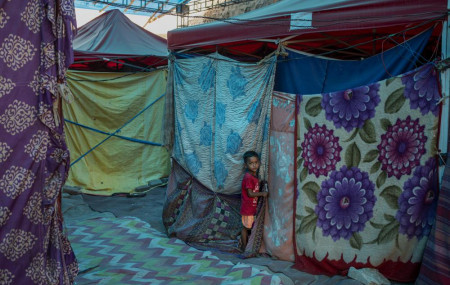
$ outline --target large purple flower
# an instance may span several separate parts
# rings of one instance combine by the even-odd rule
[[[410,100],[410,105],[411,109],[415,109],[419,108],[422,114],[425,115],[429,112],[431,112],[436,116],[438,115],[439,109],[438,103],[440,99],[440,95],[436,75],[436,71],[432,64],[429,64],[424,66],[420,69],[415,72],[407,74],[402,77],[402,81],[405,85],[404,96]]]
[[[333,130],[328,130],[325,125],[320,126],[316,125],[305,134],[304,140],[301,145],[303,149],[302,156],[304,160],[304,165],[308,170],[309,174],[314,173],[316,177],[323,175],[327,175],[329,171],[334,170],[337,162],[340,161],[340,152],[343,148],[338,144],[339,139],[333,135]]]
[[[436,162],[434,158],[430,158],[424,166],[418,166],[415,170],[413,176],[404,183],[404,190],[398,199],[399,209],[396,215],[396,219],[400,222],[400,233],[408,235],[409,240],[415,236],[419,239],[429,234],[435,218],[435,210],[437,203],[437,173]]]
[[[322,107],[326,112],[326,120],[333,121],[336,128],[342,127],[348,132],[355,128],[360,128],[364,125],[365,121],[375,116],[375,109],[380,101],[380,97],[378,93],[379,89],[379,83],[375,83],[368,86],[363,86],[343,91],[327,93],[323,94],[323,98],[321,103]]]
[[[315,208],[315,212],[318,217],[317,224],[323,231],[323,236],[331,236],[335,241],[341,238],[350,239],[353,233],[358,232],[363,230],[366,222],[372,218],[373,214],[373,209],[376,199],[374,192],[374,183],[369,180],[367,172],[362,171],[356,167],[348,168],[344,166],[338,171],[332,171],[329,179],[322,182],[321,189],[317,195],[318,203]]]
[[[382,135],[380,144],[377,146],[379,150],[379,155],[378,159],[382,165],[382,170],[386,171],[389,177],[394,176],[398,179],[405,174],[410,174],[413,168],[419,165],[421,156],[426,152],[424,145],[428,138],[424,134],[424,126],[419,124],[419,119],[412,121],[409,115],[405,120],[398,119],[396,123],[392,126],[390,126],[386,133]]]

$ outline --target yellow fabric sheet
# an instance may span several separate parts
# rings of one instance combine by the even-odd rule
[[[69,87],[74,95],[74,100],[71,104],[63,103],[64,118],[108,133],[113,133],[147,106],[166,92],[167,70],[159,70],[148,73],[108,73],[69,71],[67,75]],[[170,168],[170,156],[165,147],[149,145],[122,139],[117,137],[111,137],[71,167],[67,184],[74,186],[81,186],[84,193],[100,195],[110,195],[114,193],[128,193],[133,191],[135,187],[147,184],[151,180],[168,176]],[[162,122],[165,96],[163,97],[122,129],[117,135],[158,143],[162,144]],[[66,138],[70,153],[72,162],[109,136],[66,122],[65,126]]]

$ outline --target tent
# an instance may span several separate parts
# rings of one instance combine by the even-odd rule
[[[238,181],[233,182],[234,189],[221,188],[221,182],[233,172],[222,164],[227,160],[234,163],[234,173],[242,150],[236,147],[245,145],[245,135],[264,133],[270,128],[270,142],[268,148],[256,146],[269,160],[265,171],[271,185],[276,185],[265,208],[265,223],[256,222],[256,229],[265,228],[263,238],[266,251],[280,259],[295,260],[296,268],[315,274],[346,274],[350,267],[374,267],[391,279],[404,282],[415,280],[435,211],[429,207],[430,218],[415,236],[406,232],[405,212],[400,208],[411,187],[414,176],[427,168],[434,182],[435,168],[434,160],[437,145],[439,113],[442,106],[439,148],[443,153],[447,153],[448,131],[448,105],[441,102],[436,80],[440,74],[443,93],[448,94],[448,72],[441,68],[446,62],[429,64],[439,58],[436,54],[442,39],[442,53],[446,59],[447,30],[441,31],[447,16],[447,1],[336,1],[301,1],[285,0],[225,21],[168,31],[168,46],[176,58],[170,64],[174,80],[167,88],[173,88],[174,116],[165,119],[174,125],[174,135],[165,127],[167,141],[174,137],[174,165],[168,188],[164,219],[168,233],[199,247],[223,249],[234,238],[232,230],[236,225],[221,218],[222,213],[234,218],[232,196],[239,193]],[[229,101],[226,110],[243,110],[242,122],[269,107],[270,127],[257,132],[247,129],[247,133],[234,131],[221,132],[224,106],[221,98],[228,88],[231,95],[233,86],[247,94],[251,80],[244,72],[244,63],[258,62],[254,66],[270,66],[277,55],[276,74],[273,83],[269,74],[265,78],[265,85],[290,94],[264,92],[273,98],[272,103],[264,106],[241,101]],[[369,222],[366,216],[362,228],[356,225],[347,232],[339,229],[353,226],[351,222],[336,223],[318,203],[332,198],[322,198],[330,182],[344,177],[349,170],[360,178],[369,175],[374,188],[363,193],[376,193],[377,207],[368,209],[367,217],[378,216]],[[394,172],[382,158],[384,138],[396,130],[397,126],[412,121],[406,114],[415,114],[415,121],[430,126],[427,135],[426,155],[416,160],[416,168],[408,166],[405,173]],[[339,159],[339,168],[322,172],[306,163],[303,148],[317,140],[309,129],[329,138],[342,131],[335,141],[346,142],[346,148],[336,145],[334,151],[343,155]],[[374,123],[366,119],[342,122],[342,117],[333,117],[332,108],[326,109],[333,96],[357,100],[366,93],[365,98],[374,98],[373,113],[380,113]],[[420,77],[430,86],[426,104],[414,96]],[[438,203],[436,185],[429,187],[433,207],[443,210],[442,202],[447,194],[442,190]],[[207,162],[198,146],[205,147],[205,143],[195,141],[195,131],[212,145]],[[192,58],[184,59],[187,54],[198,57],[197,66],[201,67],[197,78],[191,66],[195,66]],[[296,118],[285,122],[282,115],[275,119],[275,110],[285,106],[285,118]],[[327,86],[329,78],[343,77],[344,84]],[[429,261],[444,264],[448,254],[440,258],[427,257]],[[307,87],[315,84],[316,88],[306,91],[297,88],[296,81]],[[205,164],[213,170],[208,177],[201,171]],[[426,245],[428,254],[436,253],[431,242]],[[223,67],[222,62],[236,62],[234,67]],[[439,231],[448,232],[445,219]],[[364,163],[365,174],[356,174]],[[204,100],[194,97],[203,90]],[[216,118],[209,122],[203,118],[211,110],[207,117]],[[328,116],[314,122],[328,110]],[[404,188],[396,187],[395,176],[402,179],[396,183]],[[337,124],[320,125],[328,120]],[[378,144],[380,148],[370,149],[371,144]],[[347,200],[343,198],[342,207],[347,207]],[[424,264],[431,272],[434,265]],[[191,102],[182,98],[194,96]],[[319,251],[320,247],[326,248],[330,252]],[[373,79],[366,71],[378,76]],[[189,69],[191,78],[184,76]],[[211,229],[207,235],[199,234]],[[328,127],[337,129],[330,133]],[[399,61],[403,67],[397,69]],[[249,125],[256,121],[249,119]]]
[[[110,10],[81,27],[74,41],[75,63],[71,65],[67,75],[69,88],[73,94],[73,102],[63,105],[68,143],[71,154],[71,168],[68,180],[69,185],[82,187],[84,193],[90,193],[98,195],[111,195],[115,193],[129,193],[139,186],[145,187],[149,181],[165,177],[169,174],[170,164],[168,151],[162,146],[162,124],[167,76],[167,54],[166,41],[134,24],[118,10]]]
[[[146,69],[167,65],[167,59],[168,53],[166,40],[136,25],[117,9],[106,12],[79,28],[77,36],[73,43],[75,62],[71,65],[71,69],[86,70],[90,70],[110,67],[116,69],[110,69],[117,71],[117,67],[120,70],[127,66],[132,67],[140,66]]]
[[[382,41],[372,41],[376,38],[386,35],[393,35],[402,30],[401,36],[406,39],[416,34],[418,30],[434,25],[436,21],[444,19],[446,12],[446,1],[440,0],[426,1],[401,1],[387,0],[377,1],[373,0],[369,1],[329,0],[323,1],[306,0],[306,1],[285,0],[235,17],[225,21],[218,21],[202,25],[173,30],[168,32],[168,49],[175,51],[191,49],[198,51],[205,50],[214,51],[221,48],[226,49],[230,52],[244,52],[250,54],[256,54],[274,47],[280,42],[294,49],[313,53],[324,52],[327,48],[334,49],[335,54],[340,48],[349,48],[343,50],[340,57],[346,54],[364,56],[376,54],[397,44],[389,40],[382,45]]]

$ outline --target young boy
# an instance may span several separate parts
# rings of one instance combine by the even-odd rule
[[[243,227],[241,233],[241,248],[243,252],[247,246],[248,238],[248,233],[251,229],[253,225],[256,213],[258,197],[267,197],[268,193],[266,192],[260,192],[258,174],[258,170],[260,166],[260,161],[259,157],[257,153],[253,151],[246,151],[243,156],[244,164],[246,172],[242,181],[241,208],[240,213],[242,216],[242,221]]]

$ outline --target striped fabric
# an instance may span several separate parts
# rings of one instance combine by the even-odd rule
[[[437,210],[435,226],[432,230],[425,249],[420,273],[415,284],[425,284],[429,285],[438,284],[450,284],[450,211],[450,158],[447,158],[446,166],[443,177],[441,190],[440,191]]]

